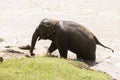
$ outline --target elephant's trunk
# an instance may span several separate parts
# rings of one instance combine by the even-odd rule
[[[38,28],[37,28],[34,33],[32,37],[31,45],[30,52],[31,56],[34,56],[36,54],[33,54],[33,50],[35,46],[37,40],[39,36]]]

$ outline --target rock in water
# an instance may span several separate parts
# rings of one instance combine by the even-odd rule
[[[15,50],[11,49],[5,49],[7,50],[3,50],[2,52],[7,53],[13,53],[20,54],[24,54],[26,53]]]
[[[29,45],[24,45],[26,46],[21,46],[18,48],[25,50],[30,50],[31,46]]]
[[[13,46],[5,46],[5,48],[11,48]]]

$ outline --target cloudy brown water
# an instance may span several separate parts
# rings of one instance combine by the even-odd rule
[[[111,75],[114,79],[120,80],[120,4],[119,6],[120,1],[118,0],[69,0],[1,0],[0,3],[0,37],[4,39],[4,40],[5,41],[0,43],[0,51],[4,50],[5,50],[4,46],[12,46],[12,48],[19,51],[18,46],[30,44],[31,38],[32,35],[35,29],[43,18],[48,18],[60,20],[68,20],[77,22],[85,26],[92,31],[103,44],[110,47],[115,50],[115,51],[114,55],[111,51],[100,46],[97,46],[96,57],[97,55],[97,59],[96,61],[100,63],[90,68],[104,71]],[[49,47],[50,42],[49,40],[45,41],[42,40],[42,41],[36,43],[36,49],[34,52],[39,55],[46,52],[46,47]],[[7,58],[13,57],[13,54],[12,55],[1,52],[0,52],[0,56],[4,56],[2,57]],[[75,55],[70,52],[69,53],[69,58],[75,58]],[[17,57],[21,55],[15,55],[14,57]],[[25,51],[25,53],[29,53],[29,51]],[[54,53],[58,53],[57,51]]]

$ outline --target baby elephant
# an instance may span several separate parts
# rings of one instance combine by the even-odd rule
[[[50,47],[49,46],[48,51],[50,54],[57,49],[58,49],[59,52],[61,57],[65,58],[65,59],[67,58],[67,54],[68,50],[72,51],[72,52],[76,53],[77,57],[77,59],[81,59],[81,58],[85,60],[90,60],[95,61],[96,59],[96,53],[95,55],[96,49],[96,44],[98,44],[102,46],[111,50],[113,51],[111,52],[115,52],[110,48],[105,46],[99,42],[95,35],[83,26],[77,23],[70,21],[63,21],[48,19],[43,19],[40,24],[36,29],[32,37],[30,53],[31,53],[31,56],[34,56],[33,50],[37,40],[37,38],[39,42],[40,39],[44,39],[44,40],[48,39],[52,41]]]

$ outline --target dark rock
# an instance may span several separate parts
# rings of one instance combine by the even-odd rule
[[[3,57],[0,57],[0,62],[3,62],[4,61]]]
[[[13,46],[5,46],[5,48],[11,48]]]
[[[25,53],[18,51],[11,49],[7,49],[1,52],[9,53],[13,53],[20,54],[25,54]]]
[[[27,45],[18,47],[20,49],[26,50],[30,50],[31,46],[30,45]]]

